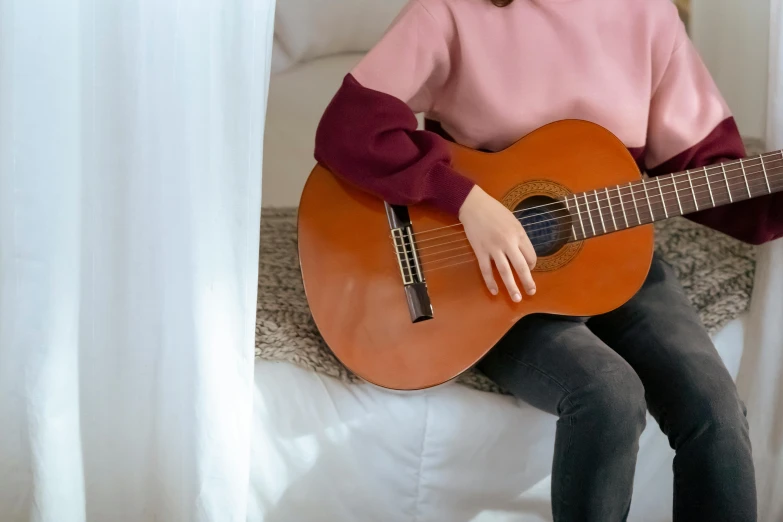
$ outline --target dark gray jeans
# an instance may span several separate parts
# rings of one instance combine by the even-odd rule
[[[756,490],[746,414],[733,382],[671,267],[656,256],[643,288],[629,302],[613,312],[584,320],[543,315],[529,316],[520,321],[478,365],[486,375],[524,401],[558,417],[552,475],[552,508],[555,521],[626,521],[630,506],[639,438],[645,426],[645,415],[648,408],[676,452],[674,467],[674,522],[743,522],[756,520]]]

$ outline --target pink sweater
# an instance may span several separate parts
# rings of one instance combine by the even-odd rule
[[[671,0],[516,0],[506,8],[497,8],[488,0],[410,0],[383,38],[347,77],[324,114],[316,136],[315,159],[342,177],[393,204],[432,204],[455,215],[474,184],[451,169],[449,151],[443,136],[471,148],[500,151],[540,126],[560,119],[584,119],[604,126],[625,143],[641,167],[654,176],[745,156],[745,151],[731,113],[687,35]],[[783,236],[783,196],[779,194],[688,215],[692,219],[748,242],[759,243]],[[417,130],[414,113],[424,113],[430,128],[439,133]]]

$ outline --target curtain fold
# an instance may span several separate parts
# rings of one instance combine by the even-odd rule
[[[759,250],[754,288],[746,337],[746,347],[739,375],[738,386],[747,406],[756,468],[760,521],[783,520],[783,379],[783,278],[783,239],[762,246]],[[783,149],[783,37],[783,0],[770,0],[770,35],[766,150]]]
[[[246,519],[253,380],[253,354],[260,210],[262,146],[274,16],[274,0],[206,0],[187,2],[168,0],[0,0],[0,453],[0,519],[4,521],[242,521]]]

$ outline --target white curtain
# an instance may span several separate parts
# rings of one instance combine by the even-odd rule
[[[0,0],[0,522],[244,521],[246,516],[253,377],[253,352],[263,135],[275,0]]]
[[[760,248],[748,326],[746,348],[737,384],[748,406],[757,479],[760,521],[783,521],[783,379],[783,271],[783,238]],[[783,149],[783,37],[783,0],[772,0],[770,11],[769,96],[767,116],[767,150]]]

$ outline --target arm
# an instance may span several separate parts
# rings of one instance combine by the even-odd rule
[[[441,23],[417,0],[413,0],[400,14],[382,39],[347,77],[324,113],[316,134],[315,159],[345,180],[393,204],[408,205],[423,203],[433,205],[455,216],[475,184],[451,168],[450,149],[447,142],[432,132],[417,130],[416,113],[432,110],[437,95],[449,75],[451,31]]]
[[[437,98],[450,74],[452,44],[455,40],[454,28],[437,20],[449,20],[448,13],[429,11],[447,8],[442,3],[427,1],[427,8],[418,0],[411,0],[384,37],[346,78],[323,116],[316,134],[315,158],[336,175],[392,204],[410,205],[419,203],[430,204],[460,219],[474,252],[487,288],[494,296],[499,292],[492,268],[493,261],[513,301],[519,302],[522,298],[513,274],[518,275],[526,293],[533,295],[536,286],[530,272],[535,264],[535,252],[520,223],[509,210],[451,167],[450,148],[445,140],[433,132],[417,130],[416,113],[433,111]]]
[[[392,204],[409,205],[421,203],[433,205],[455,216],[475,183],[450,168],[450,150],[446,141],[432,132],[417,130],[417,121],[411,109],[402,101],[390,95],[363,87],[352,75],[348,75],[324,114],[316,134],[315,158],[335,174]]]
[[[737,125],[717,87],[680,23],[672,50],[668,55],[663,66],[651,101],[646,160],[648,173],[653,176],[703,167],[726,161],[744,158],[746,153]],[[688,219],[748,243],[760,244],[783,236],[783,194],[778,193],[686,215]]]

